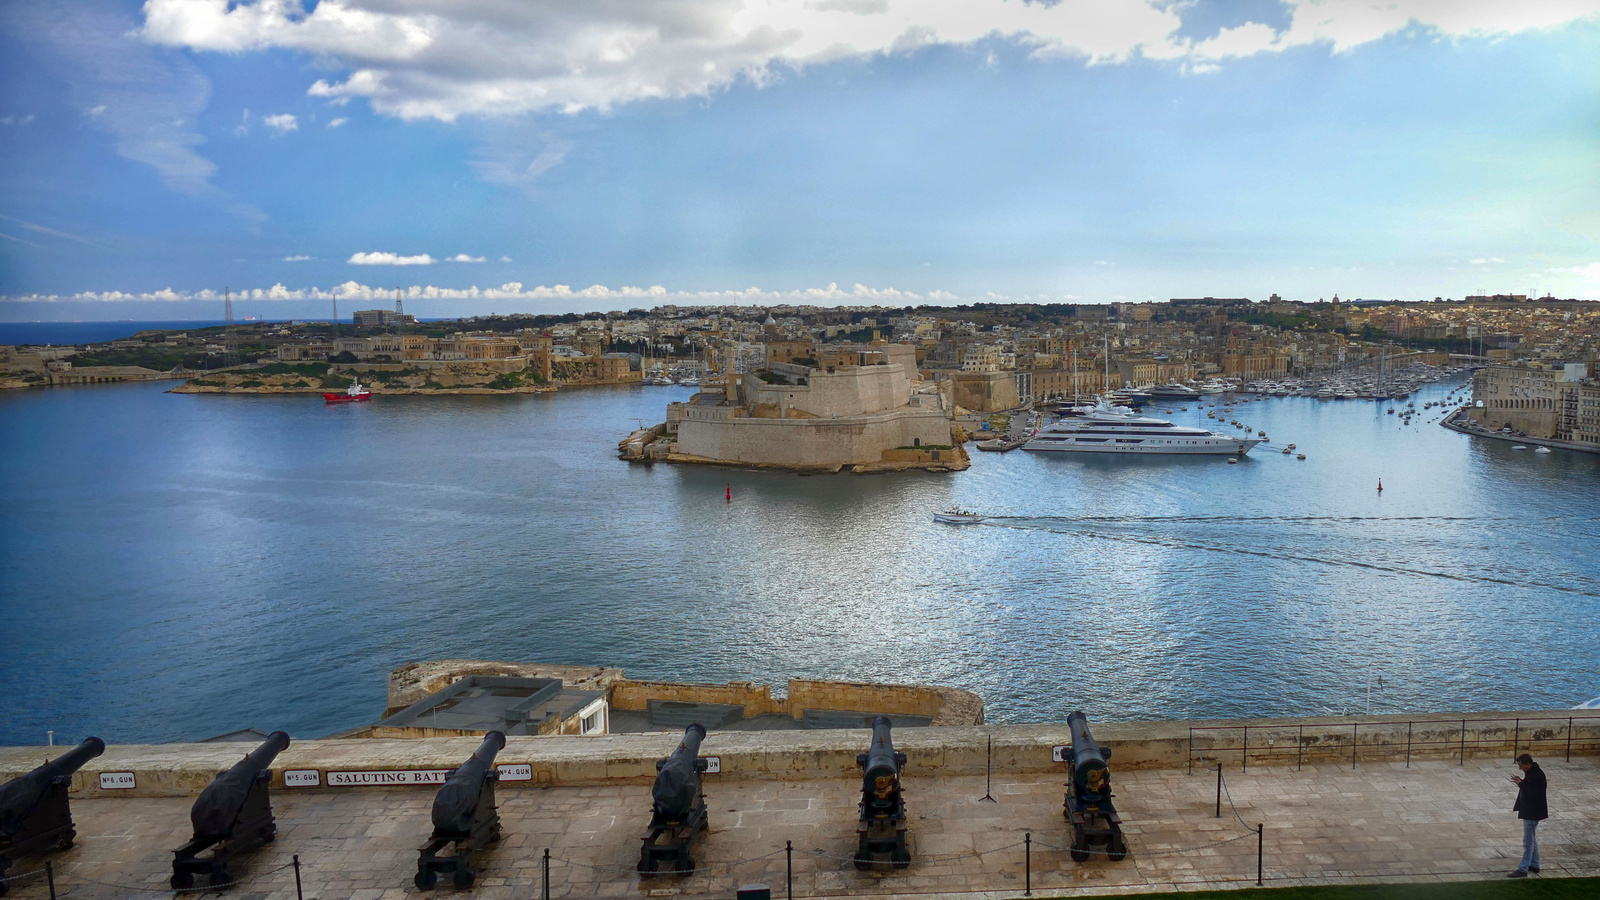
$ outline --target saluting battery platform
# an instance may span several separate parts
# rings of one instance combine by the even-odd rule
[[[1089,731],[1086,714],[1077,710],[1068,717],[1072,743],[1067,760],[1072,776],[1064,801],[1064,815],[1072,829],[1073,839],[1070,850],[1072,858],[1077,861],[1087,861],[1092,853],[1104,853],[1112,862],[1126,858],[1128,848],[1120,826],[1121,822],[1113,804],[1110,772],[1107,764],[1111,754],[1111,748],[1097,744]]]

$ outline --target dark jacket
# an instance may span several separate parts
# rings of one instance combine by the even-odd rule
[[[1512,809],[1518,813],[1519,819],[1530,820],[1543,820],[1548,817],[1547,798],[1547,782],[1546,777],[1539,765],[1535,764],[1523,777],[1516,803]]]

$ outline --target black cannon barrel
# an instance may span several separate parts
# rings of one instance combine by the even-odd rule
[[[878,716],[873,721],[873,737],[866,756],[866,761],[863,770],[864,784],[869,791],[875,788],[875,779],[882,777],[898,778],[900,770],[900,764],[892,743],[892,727],[890,719],[885,716]]]
[[[1073,778],[1079,788],[1086,790],[1098,790],[1090,782],[1093,771],[1106,769],[1109,749],[1103,747],[1096,742],[1090,733],[1086,714],[1081,711],[1075,711],[1067,717],[1072,740],[1072,756]]]
[[[699,792],[700,777],[697,762],[699,749],[707,730],[697,722],[688,726],[683,739],[667,760],[661,764],[652,791],[655,813],[662,818],[677,820],[688,814],[693,807]]]
[[[191,819],[196,837],[224,836],[229,833],[259,773],[268,768],[279,753],[290,745],[290,736],[282,731],[274,731],[264,742],[225,772],[218,775],[199,796],[191,810]]]
[[[21,827],[22,820],[42,799],[50,785],[57,777],[70,776],[90,760],[101,755],[106,747],[99,737],[88,737],[73,749],[25,774],[0,785],[0,833],[13,834]]]
[[[499,751],[505,747],[506,736],[498,730],[488,732],[478,748],[450,777],[436,795],[432,809],[432,821],[437,830],[464,833],[471,830],[484,783]]]

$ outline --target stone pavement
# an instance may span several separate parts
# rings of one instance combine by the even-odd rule
[[[1510,809],[1516,793],[1509,760],[1468,759],[1464,766],[1442,761],[1349,765],[1260,766],[1224,772],[1230,796],[1215,819],[1216,770],[1114,770],[1117,799],[1133,851],[1126,861],[1072,862],[1061,812],[1063,780],[1058,774],[999,777],[986,803],[982,777],[908,778],[905,784],[914,862],[904,871],[860,873],[852,865],[858,781],[842,780],[722,782],[706,776],[712,830],[695,847],[700,870],[690,877],[640,880],[633,870],[651,799],[645,785],[500,789],[505,840],[481,858],[479,883],[469,894],[482,900],[540,897],[542,850],[550,848],[552,898],[731,897],[737,885],[765,881],[781,898],[785,885],[784,841],[793,842],[794,897],[952,894],[1021,896],[1024,883],[1024,833],[1032,833],[1032,890],[1044,896],[1254,886],[1256,873],[1256,822],[1264,823],[1265,874],[1268,885],[1465,880],[1503,877],[1520,858],[1520,828]],[[426,895],[411,886],[417,852],[430,830],[431,788],[276,793],[279,838],[236,869],[235,898],[295,898],[291,854],[300,854],[306,897],[321,900],[413,900]],[[53,858],[61,897],[91,900],[169,895],[170,850],[188,840],[189,798],[75,800],[79,846]],[[1600,874],[1600,758],[1544,761],[1553,817],[1540,828],[1544,877]],[[37,900],[48,896],[42,877],[16,885],[10,897]],[[36,869],[42,861],[28,857],[13,872]],[[438,893],[457,893],[443,877]]]

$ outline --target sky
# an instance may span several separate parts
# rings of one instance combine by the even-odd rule
[[[590,0],[580,3],[527,0],[7,0],[0,4],[0,321],[220,318],[225,288],[238,315],[303,318],[406,300],[406,312],[426,316],[607,310],[666,304],[902,305],[1002,300],[1102,303],[1198,296],[1429,299],[1489,291],[1600,299],[1600,0],[1058,0]]]

